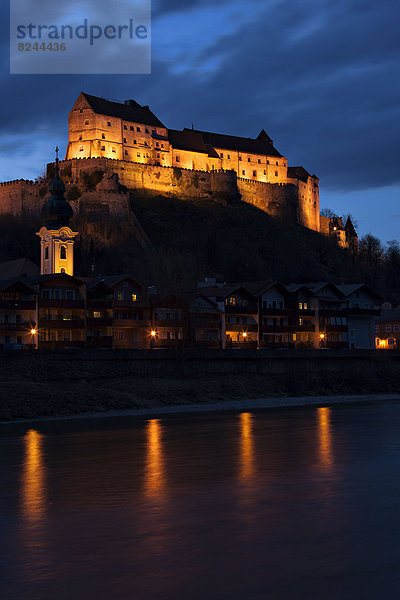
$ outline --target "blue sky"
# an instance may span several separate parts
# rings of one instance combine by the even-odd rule
[[[329,207],[339,213],[352,213],[358,221],[361,234],[371,232],[384,240],[399,239],[400,199],[399,139],[400,135],[400,47],[398,31],[400,4],[393,0],[271,0],[218,0],[158,0],[153,2],[153,62],[151,75],[101,76],[9,75],[8,52],[8,15],[2,2],[1,102],[0,121],[0,180],[36,177],[53,157],[53,149],[57,143],[64,152],[67,138],[67,115],[80,91],[118,100],[133,98],[149,106],[168,127],[180,128],[194,124],[198,128],[253,137],[264,127],[291,165],[300,164],[321,178],[321,207]]]

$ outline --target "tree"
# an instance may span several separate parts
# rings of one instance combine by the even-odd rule
[[[328,208],[323,208],[320,212],[321,215],[326,217],[329,218],[337,218],[338,216],[332,209]]]

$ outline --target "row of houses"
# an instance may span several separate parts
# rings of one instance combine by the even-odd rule
[[[89,278],[72,276],[65,273],[26,275],[0,280],[0,348],[22,347],[48,349],[75,347],[106,348],[151,348],[188,347],[224,348],[375,348],[375,321],[380,313],[378,307],[379,297],[364,284],[336,285],[327,282],[284,285],[280,282],[264,281],[230,284],[219,284],[213,279],[207,279],[195,289],[179,295],[158,295],[155,290],[142,284],[129,274]]]

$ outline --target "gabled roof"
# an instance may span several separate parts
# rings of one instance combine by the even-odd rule
[[[40,269],[37,265],[27,258],[23,258],[0,263],[0,279],[9,279],[17,277],[36,275],[40,273]]]
[[[278,288],[281,293],[287,295],[287,290],[279,281],[263,280],[265,281],[245,282],[240,284],[252,294],[252,295],[257,297],[262,295],[269,290],[274,287]]]
[[[189,129],[186,129],[182,131],[172,129],[168,129],[168,133],[169,141],[173,148],[181,150],[196,152],[206,154],[211,157],[215,158],[219,158],[219,155],[211,145],[206,143],[200,133]]]
[[[128,100],[128,104],[124,104],[108,100],[87,94],[82,91],[82,95],[96,114],[117,117],[130,122],[133,122],[156,127],[165,127],[161,121],[152,113],[148,106],[142,106],[133,100]]]
[[[287,170],[287,177],[290,178],[298,179],[307,183],[308,179],[308,178],[312,176],[307,172],[305,168],[301,166],[290,166]]]
[[[386,310],[382,311],[381,315],[375,319],[378,322],[385,322],[400,321],[400,309],[389,309],[391,310]]]
[[[35,291],[30,287],[22,280],[18,278],[11,278],[13,279],[1,280],[0,283],[0,291],[8,291],[12,289],[27,292],[25,293],[35,294]]]
[[[349,236],[352,237],[357,237],[357,234],[353,224],[350,218],[351,217],[348,217],[344,228]]]
[[[202,136],[205,143],[212,145],[215,148],[220,148],[228,150],[237,151],[252,154],[280,157],[282,156],[274,147],[272,143],[268,141],[267,137],[262,136],[256,139],[209,132],[198,130],[194,130]],[[194,131],[185,128],[185,131]]]
[[[105,283],[105,285],[111,288],[115,287],[117,285],[123,281],[128,280],[142,287],[144,285],[131,275],[129,274],[120,274],[118,275],[112,275],[99,277],[94,280],[93,283],[97,283],[101,281]]]
[[[30,286],[37,285],[44,282],[54,280],[65,280],[78,285],[78,286],[84,284],[84,281],[80,278],[63,273],[55,273],[51,274],[46,274],[23,278],[23,280],[26,284]]]
[[[336,288],[339,289],[342,294],[347,297],[353,294],[353,293],[362,289],[366,290],[366,292],[370,294],[370,296],[376,299],[380,300],[382,298],[377,293],[364,283],[354,284],[337,285]]]
[[[239,284],[226,284],[220,287],[216,286],[207,288],[205,287],[200,288],[202,295],[208,298],[215,297],[217,301],[222,301],[226,298],[236,293],[240,294],[254,301],[255,303],[255,298],[243,285]]]

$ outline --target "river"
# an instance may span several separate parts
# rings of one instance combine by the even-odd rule
[[[316,599],[388,599],[400,597],[400,403],[386,402],[329,407],[280,409],[248,413],[190,415],[144,420],[126,418],[60,421],[0,426],[0,599],[6,600],[113,600]]]

